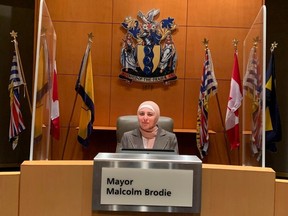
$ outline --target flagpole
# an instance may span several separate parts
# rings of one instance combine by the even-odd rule
[[[25,76],[23,69],[21,58],[18,50],[18,46],[17,49],[17,51],[16,51],[19,55],[19,61],[21,69],[22,76],[24,83],[24,88],[26,93],[29,106],[31,115],[32,113],[32,107],[30,98],[28,90],[26,81]]]
[[[237,55],[238,53],[238,46],[239,40],[235,39],[234,38],[232,42],[234,49],[234,51]],[[237,148],[237,154],[238,152],[237,156],[238,154],[238,165],[242,165],[240,163],[240,147]],[[227,132],[225,129],[225,134]]]
[[[64,156],[67,144],[68,138],[70,131],[71,124],[73,115],[74,113],[77,100],[79,88],[77,88],[76,94],[74,100],[73,106],[72,109],[72,113],[71,113],[68,125],[68,127],[66,135],[63,149],[62,154],[62,161],[64,158]],[[88,46],[91,46],[92,41],[93,43],[92,38],[94,37],[92,33],[89,33],[88,36]]]
[[[223,119],[222,113],[220,108],[219,97],[218,99],[218,94],[216,91],[215,95],[216,95],[217,104],[219,112],[222,125],[223,129],[224,129],[224,133],[225,143],[228,159],[229,165],[231,164],[231,160],[229,152],[229,148],[226,134],[225,125]],[[210,49],[208,47],[209,40],[206,38],[204,38],[203,43],[205,47],[205,51],[206,50]]]
[[[224,130],[224,132],[225,144],[228,158],[229,166],[231,163],[231,159],[229,151],[229,144],[227,138],[226,130],[225,128],[225,124],[223,120],[223,116],[220,108],[220,104],[218,96],[218,94],[216,91],[216,96],[217,104],[218,108],[221,121],[222,126]]]
[[[72,113],[71,113],[68,125],[68,127],[66,135],[63,149],[62,154],[62,161],[64,158],[64,156],[67,144],[69,134],[71,125],[72,118],[74,113],[77,99],[78,95],[78,92],[76,92],[76,94],[74,98],[74,101],[72,109]]]
[[[24,90],[27,96],[27,98],[28,102],[31,115],[32,115],[32,107],[30,98],[28,90],[26,81],[24,72],[22,64],[20,55],[18,47],[18,43],[16,39],[17,35],[17,31],[16,33],[13,29],[11,33],[10,31],[11,38],[12,37],[14,38],[12,42],[14,43],[16,55],[19,57],[19,64],[20,70],[24,85]]]

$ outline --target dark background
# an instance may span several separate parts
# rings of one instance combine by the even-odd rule
[[[8,139],[10,115],[10,103],[8,88],[12,60],[14,49],[14,43],[11,42],[13,39],[9,33],[13,30],[18,33],[17,42],[18,40],[20,54],[30,97],[31,98],[33,73],[34,27],[34,0],[0,0],[0,71],[0,83],[1,81],[0,90],[0,140],[0,170],[15,170],[19,169],[19,166],[24,160],[29,159],[30,133],[31,129],[31,115],[27,98],[24,98],[24,90],[22,86],[21,91],[21,95],[20,104],[26,130],[20,134],[18,145],[14,151]]]
[[[284,0],[266,0],[267,14],[267,61],[269,61],[270,55],[270,49],[271,45],[275,40],[278,44],[278,47],[274,50],[275,56],[276,71],[277,81],[277,97],[280,111],[282,128],[282,141],[276,144],[278,149],[277,153],[272,153],[266,150],[266,166],[271,167],[275,170],[278,177],[283,177],[288,178],[288,137],[287,130],[288,116],[286,114],[288,107],[288,93],[287,89],[288,73],[288,55],[287,51],[288,47],[288,14],[287,16],[288,8],[288,1]]]

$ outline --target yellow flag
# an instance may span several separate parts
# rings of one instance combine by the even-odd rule
[[[80,114],[79,128],[78,137],[78,141],[83,145],[86,147],[88,146],[88,141],[89,137],[91,134],[93,129],[94,115],[94,92],[93,77],[92,64],[90,47],[88,46],[87,45],[87,49],[83,59],[79,75],[76,86],[76,90],[82,98],[83,100],[81,109]],[[85,76],[84,81],[84,86],[80,85],[80,80],[82,76]]]
[[[45,63],[45,57],[43,44],[40,48],[38,67],[38,71],[37,88],[36,106],[35,115],[35,120],[34,135],[34,139],[36,143],[40,141],[42,137],[42,133],[43,115],[43,102],[42,97],[43,99],[42,92],[41,94],[44,84]]]

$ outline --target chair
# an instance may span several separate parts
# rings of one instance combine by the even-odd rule
[[[121,139],[124,133],[128,131],[132,130],[138,127],[138,122],[137,115],[124,115],[126,116],[122,116],[118,117],[116,127],[116,132],[117,144],[121,142]],[[164,129],[170,132],[173,132],[174,122],[172,118],[164,116],[160,116],[158,121],[158,125]]]

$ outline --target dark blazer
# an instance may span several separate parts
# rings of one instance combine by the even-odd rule
[[[179,153],[177,139],[175,134],[167,131],[162,128],[158,126],[158,131],[153,148],[154,149],[171,149],[175,150],[176,153]],[[119,150],[123,148],[127,148],[144,149],[144,147],[140,130],[138,128],[131,131],[125,132],[117,149]]]

